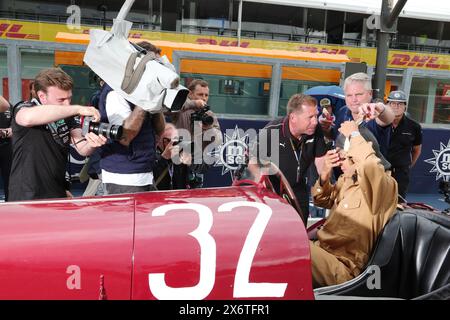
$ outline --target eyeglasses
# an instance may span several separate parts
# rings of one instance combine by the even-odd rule
[[[390,105],[393,106],[397,107],[402,106],[402,107],[407,105],[405,104],[407,103],[401,102],[389,102]]]

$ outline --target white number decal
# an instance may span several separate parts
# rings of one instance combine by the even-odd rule
[[[208,296],[213,289],[215,281],[216,259],[216,244],[214,238],[209,234],[213,221],[213,215],[210,209],[203,204],[174,204],[164,205],[153,210],[152,216],[163,216],[168,212],[174,210],[193,210],[197,212],[199,216],[199,224],[197,228],[189,234],[197,240],[200,246],[201,251],[200,260],[200,278],[199,282],[196,286],[175,288],[167,286],[164,273],[149,273],[149,287],[153,294],[158,299],[183,300],[193,300],[202,299]],[[238,207],[252,207],[257,208],[259,212],[254,222],[249,231],[239,258],[234,282],[233,297],[237,298],[258,297],[283,297],[288,283],[250,283],[249,278],[252,262],[261,239],[272,214],[271,208],[263,203],[259,203],[242,201],[236,201],[223,204],[218,208],[218,212],[229,212]]]
[[[216,258],[216,246],[215,241],[209,233],[213,222],[213,216],[211,210],[202,204],[190,204],[174,204],[164,205],[153,210],[152,216],[163,216],[168,212],[174,210],[193,210],[197,212],[199,217],[199,224],[197,228],[189,234],[197,240],[200,246],[201,253],[200,256],[200,279],[197,285],[190,287],[175,288],[167,286],[164,279],[165,273],[149,273],[149,283],[150,289],[155,297],[161,300],[165,299],[176,300],[198,300],[206,298],[212,290],[215,282]]]
[[[270,207],[262,203],[239,201],[222,204],[218,209],[219,212],[228,212],[237,207],[253,207],[258,209],[259,213],[250,229],[239,258],[235,276],[233,297],[237,298],[250,297],[283,297],[288,283],[249,283],[249,276],[252,262],[261,238],[273,212]]]

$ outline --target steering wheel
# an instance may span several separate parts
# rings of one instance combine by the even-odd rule
[[[276,184],[279,184],[279,192],[276,193],[287,201],[298,213],[303,219],[305,217],[297,198],[290,184],[283,173],[281,171],[274,163],[270,163],[271,172],[274,172],[274,174],[270,176],[268,175],[263,175],[266,182],[266,185],[270,184],[272,192],[276,192],[276,189],[273,187],[271,179],[274,180]]]
[[[272,192],[277,194],[288,202],[298,213],[304,221],[304,215],[297,198],[285,176],[281,171],[276,165],[272,163],[267,163],[269,164],[259,166],[259,173],[260,177],[258,182],[255,181],[255,176],[249,177],[246,176],[246,178],[242,180],[237,180],[233,182],[233,186],[238,186],[251,183],[259,187],[265,188]],[[278,190],[274,187],[274,183],[279,186]],[[270,181],[274,179],[274,182]]]

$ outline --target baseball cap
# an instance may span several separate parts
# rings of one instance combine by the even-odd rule
[[[402,91],[400,90],[396,90],[398,91],[392,91],[389,95],[387,100],[388,102],[392,101],[399,102],[407,102],[406,94]]]

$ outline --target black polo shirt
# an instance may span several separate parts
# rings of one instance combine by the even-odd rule
[[[392,167],[407,167],[411,165],[412,161],[411,153],[414,146],[422,145],[422,129],[419,123],[415,121],[404,115],[396,128],[391,127],[391,140],[388,153],[388,161],[391,163]]]
[[[323,134],[319,125],[317,126],[313,135],[302,135],[300,140],[296,137],[292,137],[289,128],[288,116],[284,118],[275,120],[266,125],[267,135],[268,135],[267,144],[270,147],[272,137],[275,132],[278,132],[279,138],[278,148],[279,156],[279,161],[278,165],[296,194],[299,201],[306,200],[299,194],[300,190],[303,194],[306,188],[306,177],[308,167],[314,162],[315,158],[323,156],[327,150]],[[300,178],[297,182],[297,168],[299,164],[298,159],[300,159]]]
[[[16,201],[53,198],[61,198],[66,197],[66,181],[65,177],[66,165],[68,158],[70,139],[70,131],[77,126],[75,120],[72,118],[63,119],[47,125],[40,125],[32,127],[23,127],[16,123],[15,118],[18,112],[22,108],[32,108],[37,104],[37,100],[32,102],[24,102],[14,107],[11,126],[13,131],[13,156],[9,187],[9,201]]]

